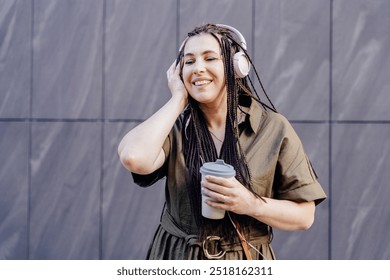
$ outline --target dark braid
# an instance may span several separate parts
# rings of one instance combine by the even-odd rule
[[[226,217],[222,220],[212,220],[202,217],[201,212],[201,193],[200,188],[201,176],[199,169],[203,163],[216,161],[218,157],[216,149],[212,138],[207,126],[204,115],[197,102],[189,95],[189,102],[188,106],[184,112],[183,123],[183,147],[186,166],[191,178],[191,184],[187,185],[192,210],[197,224],[200,228],[200,236],[203,238],[208,235],[219,235],[232,240],[235,235],[232,231],[232,226],[230,220]],[[196,28],[188,34],[188,38],[194,36],[201,34],[210,34],[219,42],[224,62],[227,96],[227,111],[225,133],[225,137],[221,149],[220,157],[227,163],[233,166],[236,171],[236,179],[253,193],[252,186],[251,176],[245,156],[239,141],[239,130],[237,122],[237,110],[239,107],[239,95],[246,95],[254,98],[251,90],[245,78],[241,79],[236,77],[234,70],[233,59],[233,54],[241,48],[234,39],[229,30],[212,24],[207,24]],[[244,216],[231,214],[239,221],[244,229],[249,225],[248,219]],[[181,61],[186,41],[184,43],[179,53],[177,61]],[[264,103],[257,99],[264,107]]]
[[[225,137],[226,147],[224,160],[235,168],[236,172],[236,178],[245,186],[250,189],[252,185],[249,170],[247,166],[245,158],[240,146],[238,141],[239,135],[238,126],[236,126],[238,102],[238,88],[236,84],[232,55],[233,55],[231,42],[222,36],[221,40],[222,52],[225,56],[225,71],[227,90],[227,116],[225,132]]]
[[[194,213],[195,219],[198,225],[202,228],[204,228],[204,219],[202,219],[201,210],[201,194],[200,189],[201,175],[199,171],[204,162],[209,162],[217,160],[217,154],[216,149],[210,149],[210,147],[215,147],[211,136],[208,130],[206,122],[203,115],[203,112],[199,109],[198,104],[193,98],[189,97],[189,105],[184,115],[184,126],[188,121],[188,126],[185,131],[183,140],[184,146],[184,151],[186,166],[190,174],[191,174],[192,184],[187,186],[191,204],[191,208]]]

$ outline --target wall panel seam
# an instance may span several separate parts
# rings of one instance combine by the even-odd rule
[[[332,175],[333,177],[332,170],[332,143],[333,113],[332,109],[333,97],[333,81],[332,77],[333,73],[333,16],[333,0],[330,0],[329,5],[329,14],[330,12],[329,19],[329,135],[328,146],[329,144],[328,153],[328,175],[329,177],[328,182],[329,186],[328,191],[329,191],[328,198],[328,206],[329,204],[328,213],[328,259],[331,260],[332,258]]]

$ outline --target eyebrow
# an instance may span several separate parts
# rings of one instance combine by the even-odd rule
[[[218,54],[218,53],[212,50],[206,50],[202,52],[201,55],[210,54],[208,53]],[[195,55],[192,53],[186,53],[184,56],[184,57],[193,56]]]

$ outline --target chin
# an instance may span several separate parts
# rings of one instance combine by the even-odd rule
[[[209,97],[211,96],[204,96],[204,94],[200,95],[198,94],[194,94],[196,95],[191,95],[194,100],[195,100],[199,103],[205,104],[209,103],[213,101],[214,100]]]

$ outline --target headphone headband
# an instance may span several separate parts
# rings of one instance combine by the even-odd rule
[[[223,24],[215,24],[216,26],[224,28],[230,31],[234,34],[235,34],[238,40],[236,42],[245,50],[247,50],[247,46],[246,41],[243,35],[235,28],[231,26]],[[179,51],[182,49],[185,43],[189,37],[187,36],[185,40],[184,40],[180,46]]]
[[[224,28],[229,30],[235,34],[238,38],[237,44],[238,43],[239,43],[241,47],[245,50],[247,50],[247,46],[246,41],[243,35],[235,28],[231,26],[223,24],[216,24],[216,26]]]

